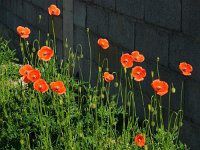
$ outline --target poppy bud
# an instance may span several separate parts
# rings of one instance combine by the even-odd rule
[[[150,104],[149,105],[148,103],[148,108],[150,112],[152,107]]]
[[[153,120],[151,123],[152,128],[153,127],[155,126],[155,122]]]
[[[91,29],[87,28],[87,32],[91,31],[89,30]]]
[[[42,17],[42,15],[39,15],[38,17],[39,19],[39,23],[41,21]]]
[[[20,144],[23,145],[25,144],[23,143],[25,143],[23,139],[20,139]]]
[[[81,52],[80,58],[82,59],[84,57],[82,53]]]
[[[174,93],[176,92],[176,89],[173,87],[172,86],[171,92]]]
[[[144,147],[144,150],[148,150],[148,146],[146,144]]]
[[[101,98],[104,99],[105,97],[105,95],[103,94],[101,94]]]
[[[60,99],[60,105],[63,105],[63,101],[64,100]]]
[[[115,82],[114,84],[115,88],[117,88],[119,84],[117,83],[119,82]]]
[[[33,46],[32,51],[33,52],[37,51],[36,50]]]
[[[95,103],[91,103],[90,106],[92,109],[96,109],[97,105]]]
[[[109,70],[108,66],[106,69],[107,73]]]
[[[157,62],[159,62],[160,58],[158,56],[157,58]]]
[[[99,72],[102,72],[102,68],[99,66],[98,68]]]
[[[154,77],[154,71],[151,71],[151,75],[153,79]]]
[[[49,41],[47,39],[45,42],[46,46],[50,45],[49,44]]]

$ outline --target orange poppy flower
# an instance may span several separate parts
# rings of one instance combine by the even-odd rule
[[[47,46],[43,46],[40,50],[38,50],[37,54],[40,59],[44,61],[49,61],[51,58],[52,56],[53,58],[54,52],[51,48]]]
[[[143,62],[145,58],[144,57],[144,56],[137,51],[134,51],[130,54],[133,56],[133,60],[136,62]]]
[[[121,57],[121,62],[123,66],[123,67],[128,68],[129,68],[133,66],[133,56],[127,53],[125,55],[124,53]]]
[[[23,66],[19,69],[19,73],[24,76],[26,76],[30,70],[33,70],[32,66],[27,64]]]
[[[182,74],[186,76],[190,76],[192,71],[193,71],[193,67],[189,64],[185,62],[181,62],[183,63],[180,63],[179,68],[182,72]]]
[[[110,81],[114,80],[114,75],[109,73],[110,72],[104,72],[104,76],[103,77],[106,82],[112,82]]]
[[[134,66],[136,67],[132,68],[132,76],[133,76],[135,81],[143,81],[144,79],[145,76],[146,78],[146,70],[143,68],[139,66]]]
[[[139,134],[135,136],[135,142],[137,146],[142,147],[145,145],[145,137],[141,134]]]
[[[98,42],[98,45],[102,47],[104,49],[110,48],[109,47],[109,43],[107,39],[99,38],[97,44]]]
[[[52,4],[52,6],[51,4],[49,8],[48,6],[48,9],[49,15],[55,16],[59,16],[60,14],[60,10],[57,6]]]
[[[27,27],[18,26],[17,29],[17,31],[21,38],[25,38],[24,39],[29,37],[29,35],[31,32],[29,28]]]
[[[23,76],[22,78],[23,82],[27,83],[32,82],[26,77],[28,76]]]
[[[45,80],[41,79],[37,79],[39,80],[35,81],[33,85],[34,89],[40,92],[44,93],[48,91],[49,87]]]
[[[60,95],[65,93],[66,91],[66,89],[64,83],[61,81],[57,81],[55,82],[51,82],[50,85],[51,89]]]
[[[28,72],[27,76],[28,80],[31,80],[29,81],[34,82],[38,80],[39,78],[40,80],[41,75],[40,71],[35,69],[36,70],[32,70]]]
[[[165,81],[161,81],[158,79],[157,79],[153,81],[151,85],[152,85],[153,88],[156,93],[161,96],[166,95],[164,94],[168,93],[168,85]]]

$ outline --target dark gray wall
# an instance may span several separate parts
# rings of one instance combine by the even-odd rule
[[[111,43],[111,48],[106,52],[100,53],[109,59],[109,61],[115,65],[110,65],[111,71],[117,71],[120,59],[119,59],[122,51],[130,52],[137,49],[146,56],[146,63],[142,65],[148,70],[148,76],[142,85],[146,90],[147,96],[150,96],[152,91],[150,84],[151,82],[150,71],[156,69],[155,62],[156,58],[160,57],[160,69],[161,79],[165,80],[169,83],[173,82],[177,90],[176,95],[172,95],[172,110],[178,110],[180,95],[181,80],[184,80],[184,125],[181,131],[181,139],[193,149],[199,149],[200,145],[200,93],[200,29],[200,1],[194,0],[74,0],[74,43],[83,43],[86,51],[88,49],[87,42],[87,37],[85,32],[85,28],[88,27],[91,29],[91,33],[93,45],[93,54],[97,56],[100,51],[96,45],[98,37],[107,37]],[[178,68],[180,62],[185,61],[193,65],[194,70],[191,77],[185,78],[182,76]],[[167,107],[167,98],[164,98],[164,103]],[[148,103],[149,99],[145,102]]]
[[[62,48],[64,39],[68,36],[71,45],[81,43],[83,46],[84,57],[82,65],[85,79],[88,79],[89,55],[89,50],[86,29],[89,26],[92,47],[93,63],[93,76],[95,76],[98,64],[98,56],[100,52],[102,58],[108,58],[110,63],[110,71],[117,71],[120,65],[120,58],[122,51],[126,52],[130,52],[137,49],[146,56],[146,62],[142,64],[148,70],[148,76],[142,84],[146,93],[146,103],[150,102],[148,98],[152,92],[150,84],[151,80],[150,70],[155,70],[155,61],[158,56],[160,59],[160,69],[161,79],[165,80],[169,83],[173,82],[177,90],[177,94],[172,96],[172,109],[177,111],[179,104],[179,100],[181,81],[184,80],[184,125],[181,132],[181,139],[193,149],[199,149],[200,145],[200,82],[200,60],[200,1],[194,0],[0,0],[0,23],[9,28],[15,34],[17,25],[29,26],[32,31],[31,40],[36,36],[35,33],[40,28],[44,37],[46,37],[46,32],[49,32],[49,17],[47,11],[48,6],[53,3],[57,4],[62,11],[62,15],[57,18],[56,29],[60,52],[60,57],[62,58],[63,49]],[[182,76],[178,68],[179,62],[186,61],[193,65],[194,71],[191,77],[185,78]],[[103,51],[97,46],[97,38],[102,37],[108,38],[111,44],[109,50]],[[41,24],[38,25],[37,20],[39,14],[43,15]],[[162,101],[167,106],[167,99]]]

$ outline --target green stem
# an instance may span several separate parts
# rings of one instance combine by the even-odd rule
[[[90,66],[89,79],[89,84],[91,84],[91,79],[92,73],[91,75],[92,71],[92,53],[90,41],[89,28],[87,28],[88,42],[90,53]]]
[[[140,94],[141,94],[143,108],[145,120],[146,120],[146,113],[144,101],[144,98],[141,85],[139,81]]]

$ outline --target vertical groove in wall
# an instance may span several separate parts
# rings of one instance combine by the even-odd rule
[[[170,33],[168,33],[168,66],[167,66],[169,69],[170,65]]]
[[[136,23],[133,23],[134,29],[134,51],[136,48]]]
[[[85,21],[85,27],[87,28],[88,27],[87,24],[88,11],[88,6],[86,2],[85,6],[86,4],[86,8],[85,12],[86,10]]]
[[[180,30],[182,33],[182,28],[183,16],[183,0],[180,0],[181,8],[181,19],[180,26]]]
[[[73,7],[74,3],[73,0],[64,0],[63,3],[63,41],[65,42],[66,37],[69,45],[69,46],[73,46],[74,41],[73,36],[73,30],[74,32],[73,23],[74,25],[73,16]],[[64,50],[63,55],[64,53],[64,57],[66,57],[66,53]],[[64,47],[62,48],[65,49]],[[62,45],[64,46],[64,44]]]

